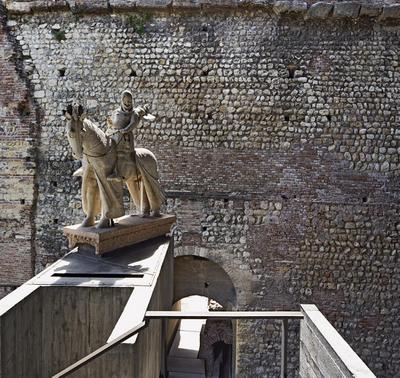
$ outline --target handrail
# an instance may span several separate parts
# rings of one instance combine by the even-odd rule
[[[147,311],[144,319],[276,319],[280,320],[287,319],[303,319],[304,317],[300,311],[230,311],[214,311],[198,312],[176,311]]]
[[[288,319],[303,319],[304,317],[302,313],[298,311],[236,311],[232,312],[224,311],[196,312],[168,311],[146,311],[145,320],[136,326],[110,342],[104,345],[60,372],[52,376],[52,378],[58,378],[65,377],[88,363],[129,338],[134,335],[147,326],[150,319],[273,319],[282,321],[282,339],[281,378],[287,378],[287,341]]]
[[[304,315],[299,311],[236,311],[232,312],[226,311],[191,312],[179,311],[147,311],[145,317],[146,320],[155,319],[268,319],[281,320],[281,367],[280,378],[287,378],[287,365],[288,343],[288,319],[303,319]]]
[[[64,377],[70,374],[106,352],[110,349],[121,343],[137,333],[141,330],[147,326],[147,321],[143,321],[135,327],[129,330],[109,343],[102,346],[91,353],[60,372],[52,376],[52,378],[59,378]]]

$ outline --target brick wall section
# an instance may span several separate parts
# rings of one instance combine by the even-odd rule
[[[79,164],[73,162],[65,136],[62,115],[68,99],[75,97],[87,100],[88,116],[102,124],[108,112],[117,106],[120,92],[126,87],[133,88],[136,104],[149,103],[159,117],[155,125],[143,123],[136,133],[137,144],[152,149],[158,158],[162,181],[169,197],[166,210],[177,214],[176,254],[198,254],[217,262],[231,277],[237,291],[238,307],[242,309],[298,309],[299,303],[315,303],[379,377],[394,376],[400,369],[398,317],[399,307],[399,171],[400,135],[398,131],[399,43],[397,22],[383,24],[368,18],[353,20],[334,18],[322,21],[289,15],[278,16],[272,12],[256,8],[248,11],[203,11],[199,14],[174,11],[151,11],[143,33],[136,32],[141,20],[124,14],[75,16],[68,12],[17,17],[11,33],[18,39],[24,58],[24,67],[33,85],[33,96],[43,112],[39,147],[38,182],[40,194],[35,218],[37,255],[35,268],[39,270],[67,250],[61,231],[62,225],[81,220],[79,181],[70,177]],[[279,371],[279,324],[264,322],[241,322],[238,328],[238,377],[277,376]],[[294,345],[290,362],[291,375],[299,368]],[[294,341],[299,328],[294,323],[289,330]]]
[[[4,10],[0,5],[0,129],[0,152],[1,156],[0,171],[0,262],[1,269],[0,280],[0,297],[4,296],[11,287],[19,285],[31,277],[33,273],[33,256],[32,239],[33,235],[32,214],[35,200],[34,189],[35,165],[31,138],[36,116],[28,88],[15,63],[20,59],[19,52],[6,30],[6,22]]]

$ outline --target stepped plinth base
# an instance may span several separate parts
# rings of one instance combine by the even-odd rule
[[[175,215],[162,215],[158,217],[147,217],[143,218],[135,215],[128,215],[115,220],[115,226],[110,228],[99,229],[95,227],[82,227],[78,224],[64,227],[64,235],[68,236],[69,246],[71,249],[77,246],[92,246],[96,254],[100,255],[111,251],[131,245],[153,238],[167,234],[176,220]]]

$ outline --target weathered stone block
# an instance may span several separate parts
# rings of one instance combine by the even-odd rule
[[[68,5],[67,0],[37,0],[33,1],[6,1],[5,4],[7,10],[11,13],[29,13],[33,11],[45,11],[54,10],[67,9]]]
[[[137,0],[136,3],[137,6],[142,7],[150,7],[148,8],[154,7],[163,8],[161,7],[166,7],[172,4],[172,0]]]
[[[28,2],[18,2],[13,1],[9,2],[6,2],[5,4],[7,11],[9,11],[11,13],[17,13],[15,14],[23,13],[27,13],[31,12],[32,8],[32,3],[27,1]]]
[[[174,7],[191,8],[196,8],[201,6],[200,1],[198,0],[173,0],[173,5]]]
[[[34,93],[34,97],[37,98],[44,98],[45,96],[45,91],[43,90],[38,90],[40,91],[35,91]]]
[[[238,0],[238,5],[248,5],[267,6],[271,6],[274,4],[274,0]]]
[[[236,0],[200,0],[201,4],[205,6],[219,6],[226,7],[224,6],[231,7],[235,7],[238,5],[238,1]]]
[[[119,9],[128,10],[134,8],[136,5],[136,0],[109,0],[109,6],[113,9]]]
[[[379,18],[379,20],[383,20],[398,19],[400,18],[400,4],[393,4],[395,5],[384,6],[381,14]]]
[[[287,1],[281,0],[283,1],[276,1],[274,4],[273,9],[276,14],[293,13],[303,13],[307,11],[307,3],[303,1]]]
[[[318,2],[310,6],[307,13],[305,18],[308,19],[324,19],[328,17],[332,11],[333,9],[333,4],[331,3]]]
[[[35,11],[45,11],[54,10],[67,9],[68,5],[67,0],[37,0],[32,2],[32,10]]]
[[[362,4],[360,11],[360,16],[373,17],[377,17],[382,11],[382,7],[378,5],[374,4]]]
[[[93,12],[104,11],[109,9],[109,5],[108,0],[98,0],[94,1],[90,0],[76,0],[74,1],[68,0],[71,10],[75,12]]]
[[[347,1],[345,2],[335,3],[333,12],[333,16],[336,17],[343,18],[341,17],[350,18],[355,18],[359,16],[361,5],[357,2]]]

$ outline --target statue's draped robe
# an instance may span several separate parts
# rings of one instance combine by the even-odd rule
[[[83,159],[82,197],[83,210],[88,216],[88,209],[90,209],[90,201],[96,215],[101,213],[102,217],[111,218],[117,218],[124,215],[123,198],[123,188],[121,182],[112,182],[107,180],[107,176],[112,172],[115,163],[115,159],[106,159],[99,153],[93,153],[93,156],[88,156]],[[104,133],[101,132],[101,135],[108,151],[111,147],[112,140],[106,140]],[[85,118],[84,126],[88,128],[97,127],[90,121]]]
[[[151,153],[151,155],[154,160],[150,159],[149,151],[140,148],[136,148],[135,151],[137,157],[136,159],[138,170],[142,178],[147,195],[151,201],[154,207],[159,208],[166,200],[166,196],[159,183],[159,177],[157,167],[156,165],[152,164],[156,160],[155,156]]]

